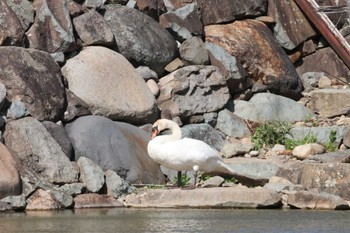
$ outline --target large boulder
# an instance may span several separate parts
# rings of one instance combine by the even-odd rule
[[[315,188],[320,192],[324,192],[332,194],[337,195],[347,200],[350,200],[350,164],[346,163],[326,163],[322,164],[306,164],[303,168],[300,177],[300,183],[304,186],[309,189]]]
[[[245,101],[241,100],[234,101],[234,113],[241,118],[250,120],[256,122],[279,121],[283,121],[292,122],[296,121],[303,120],[314,115],[309,109],[305,107],[301,104],[294,101],[288,98],[269,93],[258,93],[253,96],[249,101]]]
[[[79,172],[63,151],[60,146],[53,138],[43,125],[43,124],[31,117],[27,117],[21,119],[8,122],[5,129],[4,138],[6,142],[6,146],[17,155],[22,165],[31,169],[45,177],[49,182],[58,183],[71,183],[77,181]]]
[[[186,119],[193,115],[203,114],[220,110],[225,106],[230,97],[225,78],[222,76],[217,67],[211,66],[188,66],[175,71],[160,79],[158,84],[160,88],[160,94],[157,100],[159,108],[163,110],[168,109],[173,117],[178,116],[182,119]]]
[[[89,158],[100,166],[104,171],[113,170],[128,181],[133,183],[137,182],[150,183],[164,183],[164,177],[160,169],[159,165],[154,162],[149,156],[147,152],[147,146],[150,136],[143,130],[129,124],[120,122],[114,122],[107,118],[99,116],[87,116],[79,118],[66,126],[66,129],[75,149],[75,160],[77,160],[82,156]]]
[[[249,74],[256,85],[257,91],[270,90],[271,92],[295,99],[299,99],[303,88],[300,78],[295,69],[293,64],[283,49],[276,41],[270,29],[262,22],[255,20],[241,20],[229,24],[215,25],[210,25],[205,27],[206,41],[216,44],[224,48],[228,53],[237,58]]]
[[[28,40],[30,48],[34,48],[46,51],[50,53],[61,52],[68,52],[75,49],[75,40],[73,30],[73,24],[72,24],[67,4],[67,0],[58,1],[42,0],[36,0],[33,4],[36,16],[35,15],[34,23],[26,33]]]
[[[57,121],[62,115],[64,110],[65,98],[65,90],[62,81],[60,67],[48,53],[33,49],[26,49],[18,47],[0,47],[0,81],[7,87],[7,97],[10,101],[19,100],[24,103],[29,111],[30,115],[39,120],[48,120]]]
[[[204,25],[216,24],[223,23],[232,22],[235,20],[246,18],[256,17],[266,13],[267,7],[267,0],[247,0],[243,1],[221,0],[208,1],[204,0],[197,0],[199,6],[201,10],[202,16],[202,20]]]
[[[88,104],[92,113],[96,115],[100,115],[105,116],[114,120],[121,120],[136,123],[147,123],[155,121],[157,117],[157,111],[155,99],[142,78],[131,64],[120,54],[112,50],[103,47],[91,46],[85,48],[76,56],[68,60],[66,64],[62,69],[63,75],[67,79],[69,88],[74,94]]]
[[[1,143],[0,144],[0,169],[1,173],[0,180],[0,199],[10,195],[19,195],[21,191],[21,182],[19,174],[15,166],[15,162],[11,154],[7,148]]]
[[[146,65],[159,74],[163,73],[164,67],[176,57],[177,53],[177,45],[174,39],[168,31],[160,26],[158,22],[146,15],[134,9],[117,4],[110,4],[105,6],[106,11],[104,17],[107,23],[112,30],[116,40],[118,51],[122,54],[135,65]]]

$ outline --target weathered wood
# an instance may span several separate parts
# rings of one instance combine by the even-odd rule
[[[343,61],[346,65],[346,66],[350,68],[350,46],[345,39],[340,33],[324,12],[318,12],[319,6],[314,0],[295,0],[295,1],[316,27],[325,38],[338,55]]]

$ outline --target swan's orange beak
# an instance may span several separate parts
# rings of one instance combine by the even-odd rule
[[[154,128],[152,129],[151,140],[155,138],[158,134],[159,132],[157,128]]]

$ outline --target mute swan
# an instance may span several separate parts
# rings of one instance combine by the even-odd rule
[[[147,148],[149,156],[157,163],[169,169],[179,171],[178,175],[182,171],[189,171],[193,170],[195,174],[194,188],[196,184],[197,173],[198,171],[211,172],[224,172],[234,174],[234,171],[222,160],[217,151],[204,142],[202,141],[190,138],[182,138],[182,133],[180,128],[176,122],[165,119],[160,119],[153,124],[152,131],[152,136]],[[169,128],[173,132],[169,135],[163,135],[157,136],[161,131]],[[180,181],[180,177],[178,177],[178,181]]]

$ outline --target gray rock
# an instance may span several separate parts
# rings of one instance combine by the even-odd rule
[[[197,37],[191,37],[187,39],[180,45],[179,50],[180,56],[185,65],[205,65],[209,63],[208,51],[205,47],[205,45],[201,39]]]
[[[24,210],[26,206],[26,199],[24,194],[20,194],[22,195],[14,196],[8,196],[0,200],[0,204],[2,202],[7,204],[9,205],[11,210]]]
[[[289,132],[290,137],[296,140],[299,140],[309,135],[314,136],[317,138],[317,142],[324,144],[330,141],[329,137],[332,131],[336,131],[335,137],[336,137],[334,142],[335,146],[339,146],[340,143],[344,136],[345,132],[348,127],[346,126],[326,126],[324,127],[293,127]]]
[[[75,209],[88,208],[101,208],[120,207],[124,207],[122,203],[113,197],[108,195],[103,195],[92,193],[88,194],[82,194],[75,197],[74,200],[75,205],[74,206]]]
[[[65,92],[63,84],[61,71],[59,66],[49,54],[42,51],[31,49],[26,49],[18,47],[0,47],[0,70],[3,70],[0,74],[0,81],[7,87],[7,97],[9,101],[19,100],[24,103],[33,117],[39,120],[46,120],[57,121],[63,114],[65,102]]]
[[[80,39],[82,40],[83,46],[96,45],[100,45],[108,47],[113,45],[115,43],[114,36],[111,30],[107,24],[102,16],[94,10],[90,10],[89,12],[74,18],[73,21],[74,26]]]
[[[304,185],[309,190],[314,188],[321,192],[325,192],[330,194],[337,195],[349,201],[350,195],[350,164],[346,163],[329,163],[319,164],[311,163],[309,164],[305,164],[300,174],[300,184]]]
[[[186,125],[181,128],[183,137],[187,137],[197,139],[203,141],[212,147],[219,151],[221,149],[225,142],[225,138],[223,134],[216,130],[208,124],[203,123],[201,124],[190,124]]]
[[[224,78],[215,66],[186,66],[160,79],[158,84],[160,88],[160,94],[157,100],[159,108],[169,110],[173,117],[179,116],[183,120],[193,115],[204,114],[204,113],[215,112],[223,108],[229,99],[230,98],[228,89]]]
[[[60,65],[64,65],[65,61],[65,56],[63,52],[58,52],[54,53],[51,53],[50,55],[55,61],[56,62]]]
[[[83,183],[73,183],[69,184],[66,184],[62,185],[59,189],[63,192],[64,192],[74,197],[75,196],[81,194],[82,194],[86,187]]]
[[[211,64],[218,67],[221,72],[225,78],[229,89],[231,94],[233,95],[237,93],[245,90],[253,85],[253,83],[249,77],[249,76],[241,64],[237,60],[235,57],[230,54],[223,48],[215,44],[206,41],[205,45],[208,51]]]
[[[154,122],[158,116],[155,99],[142,78],[131,64],[120,54],[107,48],[94,46],[90,46],[83,49],[78,55],[73,58],[68,60],[66,64],[62,69],[64,75],[68,82],[69,89],[78,97],[88,104],[91,111],[94,115],[102,115],[114,120],[121,120],[134,123],[145,123]]]
[[[88,8],[99,8],[103,6],[105,4],[106,0],[85,0],[83,5],[87,7]]]
[[[105,117],[97,116],[86,116],[79,118],[66,126],[67,133],[71,140],[75,151],[75,160],[82,156],[89,158],[99,165],[104,171],[111,170],[117,172],[117,174],[131,183],[136,182],[160,184],[164,182],[164,177],[158,165],[148,156],[147,149],[147,144],[150,139],[150,134],[135,126],[120,122],[114,122]]]
[[[173,189],[161,190],[150,190],[137,194],[133,194],[126,196],[124,204],[128,207],[164,207],[168,208],[191,207],[200,208],[198,207],[224,208],[278,208],[282,205],[281,196],[273,191],[259,187],[255,188],[250,188],[239,186],[228,188],[202,188],[190,190]]]
[[[15,100],[11,103],[10,107],[7,112],[7,116],[8,118],[17,119],[24,117],[30,114],[30,113],[26,107],[24,103],[19,100]]]
[[[305,93],[306,92],[308,92],[312,90],[318,86],[318,81],[319,81],[321,77],[325,75],[324,72],[307,72],[303,74],[302,74],[301,78],[303,85]]]
[[[215,177],[211,177],[207,180],[205,180],[201,186],[202,188],[219,187],[223,184],[225,180],[223,180],[225,179],[219,176],[213,176]]]
[[[55,183],[69,183],[76,182],[78,177],[78,169],[70,161],[66,155],[62,150],[61,146],[56,142],[50,134],[40,122],[31,117],[27,117],[7,123],[4,136],[6,142],[6,146],[11,150],[16,153],[21,163],[44,176],[49,181]]]
[[[243,155],[250,152],[252,150],[253,146],[252,144],[236,143],[230,143],[226,142],[220,151],[220,155],[224,158],[230,158],[234,157],[238,155]]]
[[[315,155],[310,158],[312,160],[323,163],[350,163],[350,150],[346,150],[344,151],[340,151],[332,152],[321,154]]]
[[[170,31],[174,35],[175,39],[181,42],[193,36],[201,37],[203,34],[203,25],[201,19],[201,15],[196,2],[191,2],[193,3],[189,3],[182,7],[173,11],[169,11],[165,13],[160,16],[159,21],[160,25]]]
[[[110,4],[105,6],[106,10],[104,17],[107,23],[110,27],[115,37],[118,49],[121,54],[134,63],[147,66],[159,74],[164,73],[164,67],[176,57],[177,53],[177,46],[175,40],[168,31],[160,26],[159,23],[148,16],[136,10],[117,4]]]
[[[335,210],[346,210],[350,209],[350,208],[346,201],[340,197],[338,196],[326,193],[316,193],[308,191],[299,191],[288,196],[288,205],[289,205],[294,208],[303,209],[312,209]]]
[[[273,94],[269,93],[258,93],[253,96],[248,102],[241,100],[234,101],[234,113],[240,117],[246,119],[257,122],[280,121],[292,122],[296,121],[305,120],[306,118],[314,115],[309,109],[291,99]]]
[[[145,66],[140,66],[136,68],[136,70],[145,81],[149,81],[147,80],[152,79],[156,81],[157,83],[158,81],[158,77],[157,73],[150,69],[149,67]]]
[[[0,108],[2,108],[4,104],[6,96],[6,91],[7,93],[6,86],[4,84],[0,82]]]
[[[75,40],[73,31],[73,27],[69,13],[66,0],[61,1],[57,1],[41,0],[42,1],[37,1],[33,4],[35,11],[35,17],[34,22],[26,33],[29,43],[29,47],[45,51],[50,53],[59,52],[67,52],[71,51],[75,49]]]
[[[217,121],[216,128],[217,129],[222,132],[226,135],[232,137],[241,138],[246,137],[250,137],[251,133],[247,125],[244,120],[233,113],[226,109],[225,109],[221,111],[220,111],[218,115]]]
[[[321,89],[319,90],[315,90],[310,93],[310,100],[307,105],[310,109],[318,114],[323,117],[331,117],[338,116],[344,114],[348,112],[350,108],[350,104],[348,100],[350,97],[350,89]]]
[[[49,121],[47,121],[42,122],[42,123],[47,130],[60,146],[61,146],[62,150],[70,160],[73,160],[74,152],[72,144],[67,134],[67,133],[63,127],[53,122]]]
[[[276,176],[279,169],[279,165],[273,162],[254,158],[241,158],[238,157],[226,160],[228,164],[235,172],[234,177],[241,183],[245,185],[251,186],[256,185],[263,185],[268,182],[271,177]]]
[[[67,208],[72,207],[73,203],[73,198],[69,195],[62,192],[48,190],[38,189],[27,199],[27,203],[26,210],[54,210]]]
[[[133,192],[136,188],[132,186],[118,175],[116,172],[109,170],[105,172],[106,185],[107,189],[107,195],[114,196],[112,197],[117,198],[123,195],[129,194],[129,193]]]
[[[90,159],[82,156],[77,160],[77,163],[80,169],[80,180],[86,187],[89,192],[98,193],[104,184],[104,173],[101,167]]]

